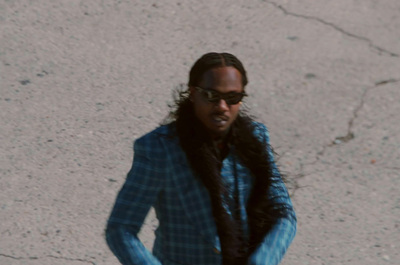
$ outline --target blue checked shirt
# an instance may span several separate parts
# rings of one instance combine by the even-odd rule
[[[174,124],[162,126],[136,140],[134,147],[134,158],[132,167],[122,188],[118,195],[106,228],[106,239],[110,248],[123,265],[221,265],[220,243],[212,213],[210,198],[207,190],[193,174],[184,152],[181,148],[175,132]],[[292,209],[292,213],[286,218],[280,219],[249,259],[248,264],[253,265],[274,265],[279,264],[296,233],[296,218],[289,195],[283,182],[279,181],[276,185],[271,187],[271,195],[285,203]],[[234,169],[237,176],[241,217],[245,225],[247,218],[245,207],[252,185],[252,180],[250,171],[238,162],[231,150],[227,157],[223,161],[221,175],[227,183],[234,184]],[[160,223],[155,232],[156,237],[152,253],[146,249],[137,237],[138,233],[149,210],[153,205]],[[255,134],[263,141],[269,142],[268,131],[264,125],[257,123]],[[272,160],[274,176],[281,180],[280,173]]]

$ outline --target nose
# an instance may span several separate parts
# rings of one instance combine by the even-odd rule
[[[224,99],[220,99],[216,104],[216,108],[220,111],[227,111],[229,110],[229,106],[225,101]]]

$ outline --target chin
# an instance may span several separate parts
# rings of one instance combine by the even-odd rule
[[[214,136],[218,137],[222,137],[226,135],[228,133],[229,129],[229,127],[225,128],[227,127],[222,127],[220,128],[211,130],[211,132]]]

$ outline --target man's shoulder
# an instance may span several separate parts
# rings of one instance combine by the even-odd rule
[[[262,135],[268,133],[268,129],[267,129],[266,125],[263,124],[263,123],[256,121],[252,121],[253,131],[254,134],[257,135]]]
[[[173,123],[168,123],[170,124],[161,125],[153,130],[143,135],[139,138],[137,140],[145,139],[149,139],[156,140],[164,138],[169,138],[174,137],[176,129],[175,128],[175,124]]]
[[[169,124],[163,125],[162,125],[138,138],[135,142],[135,146],[145,146],[148,148],[152,148],[157,149],[161,148],[163,142],[168,141],[172,141],[176,138],[176,134],[175,131],[176,131],[174,122]]]
[[[265,126],[263,123],[262,123],[258,121],[252,121],[252,124],[255,130],[267,130],[266,124]]]
[[[148,158],[148,159],[160,161],[165,161],[171,158],[182,155],[182,152],[176,132],[175,123],[170,123],[172,124],[162,125],[138,138],[134,143],[134,153],[139,154]]]

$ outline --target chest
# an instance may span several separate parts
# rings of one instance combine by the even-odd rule
[[[199,209],[211,212],[211,204],[208,191],[199,178],[195,176],[184,153],[182,152],[170,152],[167,162],[168,170],[166,170],[165,185],[160,195],[160,201],[164,207],[178,209],[182,204],[194,210]],[[228,201],[234,200],[235,193],[238,197],[240,207],[244,210],[252,189],[253,179],[249,170],[241,164],[239,160],[233,153],[229,153],[222,162],[220,174],[223,183],[227,191]]]

